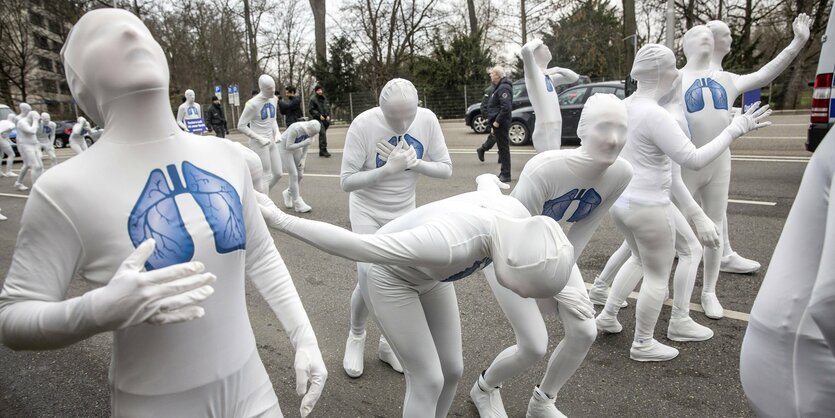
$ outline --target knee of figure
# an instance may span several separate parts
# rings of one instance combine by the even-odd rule
[[[544,357],[547,353],[548,343],[546,334],[545,338],[539,338],[529,341],[519,341],[517,344],[517,356],[521,358],[524,361],[530,363],[535,363]]]
[[[461,379],[464,370],[463,361],[461,357],[450,364],[445,365],[443,372],[443,379],[445,384],[457,383]]]
[[[596,325],[593,319],[584,320],[569,329],[569,327],[566,327],[566,338],[571,338],[574,342],[574,344],[589,347],[594,343],[598,334]]]
[[[415,386],[413,392],[422,393],[423,395],[436,402],[442,393],[445,381],[444,373],[433,368],[433,370],[428,370],[424,369],[421,373],[414,373],[407,371],[409,374],[413,375],[413,379],[409,379],[409,383]]]

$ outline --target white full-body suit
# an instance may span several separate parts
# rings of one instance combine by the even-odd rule
[[[195,102],[195,94],[193,90],[188,89],[183,93],[186,100],[178,108],[176,120],[181,129],[187,132],[194,133],[200,133],[207,132],[207,128],[203,119],[202,110],[200,104]]]
[[[168,67],[161,47],[137,17],[121,9],[98,9],[85,14],[70,31],[62,53],[68,83],[77,103],[95,122],[108,127],[96,147],[50,170],[35,184],[25,208],[11,266],[0,296],[0,342],[11,348],[43,350],[64,347],[102,332],[114,331],[110,379],[113,416],[282,416],[274,389],[260,359],[246,309],[244,278],[248,277],[271,306],[296,349],[297,393],[309,392],[302,401],[301,416],[307,416],[321,393],[326,374],[313,330],[290,277],[260,214],[246,165],[226,140],[196,136],[180,131],[168,107]],[[75,273],[97,286],[80,296],[64,299]]]
[[[634,172],[631,182],[610,211],[615,224],[623,233],[633,255],[618,274],[604,309],[597,319],[598,328],[611,332],[619,332],[621,328],[615,317],[621,304],[640,279],[642,269],[644,278],[636,310],[636,331],[630,354],[631,358],[638,361],[666,361],[678,356],[678,350],[660,343],[653,338],[654,330],[666,292],[675,250],[676,229],[686,229],[687,219],[670,201],[671,188],[683,190],[677,168],[671,161],[695,169],[705,166],[727,149],[735,138],[759,126],[758,120],[769,113],[766,109],[751,108],[750,112],[739,116],[708,145],[697,149],[689,140],[671,114],[658,104],[674,87],[678,73],[672,51],[661,45],[647,44],[636,55],[631,74],[638,83],[638,89],[627,101],[629,118],[627,140],[621,156],[632,164]],[[690,198],[687,214],[700,231],[704,229],[716,234],[715,226]],[[705,331],[688,316],[673,319],[688,323],[684,330]]]
[[[15,124],[21,119],[25,117],[32,111],[32,106],[25,102],[21,102],[18,106],[19,112],[16,116],[15,114],[14,120]]]
[[[58,164],[54,146],[56,131],[56,126],[55,122],[52,122],[48,113],[44,112],[41,115],[41,126],[37,133],[37,138],[39,142],[42,152],[50,158],[52,168],[53,167]]]
[[[268,189],[272,189],[282,176],[282,164],[277,142],[281,141],[280,133],[276,118],[277,112],[277,100],[275,96],[275,82],[271,76],[264,74],[259,77],[258,83],[260,90],[259,94],[248,100],[240,117],[237,128],[249,138],[248,146],[259,155],[263,168],[263,172],[267,182]]]
[[[15,187],[19,190],[26,190],[26,186],[23,185],[23,180],[28,172],[31,170],[32,183],[34,184],[43,172],[43,164],[41,158],[40,146],[36,136],[41,124],[40,115],[35,111],[30,111],[28,115],[20,119],[17,123],[17,146],[23,161],[23,165],[19,173],[15,182]]]
[[[547,66],[553,57],[550,52],[540,39],[535,39],[522,46],[521,55],[524,67],[524,75],[529,99],[536,115],[535,125],[532,137],[533,144],[537,152],[560,149],[561,145],[562,119],[558,96],[555,86],[576,81],[580,77],[576,73],[568,69],[557,67],[548,68]]]
[[[372,234],[392,220],[415,208],[415,191],[418,174],[444,179],[452,175],[452,164],[438,119],[430,110],[418,106],[418,94],[412,83],[403,79],[392,79],[384,86],[380,94],[380,106],[367,110],[356,117],[347,131],[341,166],[341,188],[349,194],[349,214],[352,232],[364,234]],[[362,374],[364,361],[365,326],[369,312],[358,285],[353,292],[351,300],[351,325],[343,365],[348,375],[356,378]],[[409,149],[412,161],[405,170],[394,167],[387,162],[388,154],[395,145]],[[397,359],[391,352],[382,335],[378,354],[396,370],[402,370]],[[357,267],[358,283],[367,274],[370,263],[358,262]]]
[[[77,121],[73,126],[69,139],[69,143],[72,150],[78,155],[87,150],[88,148],[85,135],[92,129],[89,122],[83,117],[78,117]]]
[[[682,69],[682,90],[685,113],[693,144],[699,147],[705,145],[727,127],[732,118],[731,107],[738,96],[744,92],[767,85],[787,68],[809,38],[809,17],[802,13],[793,24],[795,36],[791,44],[754,74],[739,75],[711,68],[711,60],[714,53],[714,38],[710,29],[701,25],[693,27],[685,33],[682,42],[687,62]],[[722,225],[726,217],[731,165],[731,157],[729,149],[712,163],[703,168],[697,169],[682,167],[682,177],[687,188],[701,204],[706,214],[718,225]],[[723,310],[716,294],[716,287],[722,255],[722,248],[704,248],[704,283],[701,299],[706,315],[711,318],[718,319],[723,317]]]
[[[447,417],[463,368],[460,322],[456,296],[452,282],[468,276],[490,263],[494,265],[498,283],[524,297],[551,297],[564,287],[573,264],[573,249],[556,222],[544,216],[530,216],[519,200],[500,194],[494,174],[491,189],[462,194],[425,205],[403,215],[381,227],[376,234],[357,234],[329,224],[287,216],[274,206],[261,206],[268,224],[327,252],[354,260],[372,263],[367,276],[360,279],[363,294],[404,368],[406,379],[406,392],[402,417]]]
[[[750,319],[743,341],[740,358],[740,375],[743,388],[756,414],[761,417],[831,417],[835,415],[835,315],[835,204],[835,130],[830,130],[808,163],[798,193],[772,257],[767,273],[752,308]]]
[[[293,123],[281,135],[282,143],[279,147],[279,153],[282,159],[282,164],[288,173],[288,188],[282,192],[284,207],[293,208],[297,212],[309,212],[312,208],[304,202],[300,195],[299,189],[304,170],[308,148],[314,136],[318,134],[321,128],[320,121],[309,121]]]
[[[2,172],[2,177],[10,177],[14,176],[12,170],[15,154],[11,145],[10,136],[11,132],[16,128],[15,120],[15,115],[9,114],[6,120],[0,120],[0,152],[2,152],[4,156],[6,167]],[[3,163],[0,160],[0,165]]]

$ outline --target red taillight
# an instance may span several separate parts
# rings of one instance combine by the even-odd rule
[[[810,118],[812,123],[828,123],[829,119],[830,105],[830,101],[833,75],[831,72],[826,74],[820,74],[816,77],[813,91]]]
[[[72,133],[72,129],[70,128],[66,128],[68,129],[64,129],[64,133],[68,135],[70,135]]]

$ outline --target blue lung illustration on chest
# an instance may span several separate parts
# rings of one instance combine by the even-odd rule
[[[480,260],[475,261],[472,266],[468,267],[460,272],[456,273],[445,279],[441,282],[453,282],[464,278],[487,266],[492,263],[492,259],[489,256]]]
[[[424,147],[422,143],[417,139],[408,134],[403,135],[403,139],[406,143],[414,148],[416,153],[417,159],[422,159],[424,152]],[[375,157],[376,167],[378,168],[384,166],[386,161],[381,159],[379,153]],[[392,145],[396,145],[398,140],[398,136],[393,136],[387,141]]]
[[[43,134],[49,135],[52,131],[52,129],[48,126],[43,126]]]
[[[687,90],[684,95],[684,99],[688,113],[694,113],[700,111],[704,108],[705,104],[703,89],[707,88],[710,92],[715,109],[723,109],[728,110],[728,96],[724,87],[716,81],[708,77],[696,79],[693,83]]]
[[[555,91],[553,83],[549,75],[544,75],[545,79],[546,89],[549,92],[553,92]]]
[[[302,134],[302,135],[295,138],[294,140],[294,144],[297,144],[309,138],[309,135],[306,134]]]
[[[175,199],[177,195],[190,194],[199,206],[213,233],[216,252],[223,254],[246,248],[246,234],[241,200],[235,188],[223,178],[197,167],[189,162],[184,160],[182,167],[185,184],[181,180],[175,165],[165,166],[173,187],[172,191],[162,169],[154,169],[150,174],[145,186],[130,215],[128,222],[128,231],[134,248],[149,238],[155,239],[156,245],[155,251],[145,264],[148,271],[192,260],[194,253],[194,242],[187,229]]]
[[[199,114],[197,108],[194,106],[189,106],[187,109],[187,115],[192,116],[192,115],[196,116]]]
[[[260,113],[261,119],[262,120],[264,120],[270,118],[275,118],[276,116],[276,111],[275,107],[272,103],[268,102],[262,106]]]
[[[542,214],[550,217],[557,221],[561,220],[573,201],[578,201],[578,205],[573,214],[567,220],[567,222],[576,222],[582,220],[594,211],[602,202],[602,198],[594,188],[588,189],[574,189],[557,198],[546,201],[544,205]]]

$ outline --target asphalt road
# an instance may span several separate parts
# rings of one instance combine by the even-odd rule
[[[750,275],[721,274],[717,292],[726,309],[738,312],[737,319],[710,320],[697,311],[693,318],[715,330],[715,338],[702,343],[675,343],[665,339],[669,307],[664,307],[655,337],[680,349],[678,359],[657,365],[633,362],[627,356],[634,324],[634,300],[620,315],[625,331],[618,335],[600,335],[583,365],[558,396],[557,406],[569,416],[751,416],[738,378],[738,356],[748,313],[766,270]],[[405,385],[403,377],[376,359],[377,327],[370,324],[364,376],[353,380],[342,372],[341,362],[348,328],[349,297],[356,281],[353,263],[328,255],[276,232],[276,244],[289,267],[316,332],[330,374],[325,391],[312,416],[321,417],[400,417]],[[777,115],[771,118],[775,125],[744,137],[733,146],[733,172],[729,213],[732,244],[738,252],[761,262],[767,267],[810,155],[803,150],[808,115]],[[44,352],[15,352],[0,346],[0,416],[104,416],[110,414],[107,378],[111,336],[100,335],[63,350]],[[477,417],[468,393],[479,372],[504,348],[514,343],[512,331],[491,295],[481,273],[456,283],[462,323],[465,369],[450,416]],[[298,399],[294,391],[293,352],[273,313],[251,286],[247,293],[250,315],[260,351],[287,417],[298,416]],[[310,154],[301,192],[314,211],[303,216],[348,227],[348,195],[339,188],[338,177],[345,127],[334,127],[328,132],[333,158],[327,159]],[[487,153],[487,162],[479,163],[473,150],[483,140],[458,121],[441,123],[454,163],[454,176],[446,181],[423,178],[418,183],[418,205],[475,189],[473,179],[483,172],[498,172],[495,152]],[[0,207],[9,220],[0,224],[0,272],[4,276],[9,266],[26,194],[12,189],[13,179],[0,178]],[[610,221],[606,219],[579,260],[585,280],[590,283],[623,239]],[[509,417],[523,417],[534,385],[540,381],[547,357],[517,379],[503,383],[502,395]],[[532,147],[513,147],[512,153],[514,181],[533,152]],[[549,317],[550,353],[563,335],[559,322]],[[74,281],[68,297],[82,293],[88,286],[81,280]],[[698,302],[702,277],[698,277],[693,302]],[[285,179],[271,193],[278,202]],[[58,150],[61,158],[71,158],[71,150]]]

